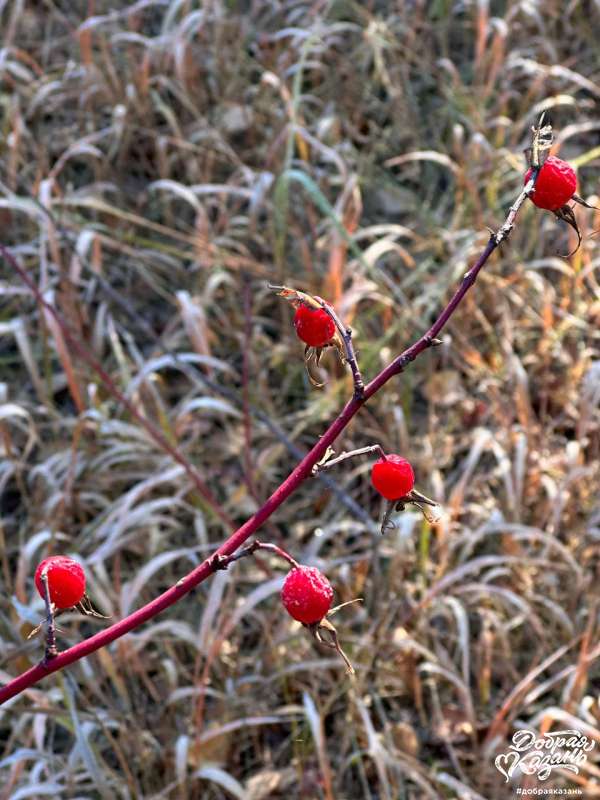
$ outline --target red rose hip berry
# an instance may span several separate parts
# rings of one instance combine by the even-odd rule
[[[41,597],[45,598],[44,584],[42,580],[42,572],[46,570],[50,600],[59,609],[69,608],[77,604],[84,596],[86,583],[85,574],[81,565],[73,559],[66,556],[56,555],[45,559],[37,566],[34,579],[36,587]]]
[[[292,569],[288,574],[284,582],[281,593],[282,602],[289,614],[295,619],[308,625],[320,622],[330,609],[333,597],[333,590],[327,578],[315,567],[298,566]]]
[[[383,497],[390,501],[399,499],[409,494],[413,488],[415,481],[414,474],[411,464],[404,458],[395,454],[391,454],[381,458],[373,465],[371,472],[371,480],[374,487]]]
[[[330,342],[335,333],[336,327],[333,320],[323,308],[311,308],[301,303],[296,310],[294,318],[294,324],[298,337],[309,346],[314,347],[322,347]]]
[[[573,195],[576,189],[577,180],[575,171],[567,162],[554,156],[549,156],[540,169],[533,193],[530,198],[535,205],[540,208],[555,211],[567,203]],[[529,180],[532,173],[531,167],[526,173],[524,180],[525,185]]]

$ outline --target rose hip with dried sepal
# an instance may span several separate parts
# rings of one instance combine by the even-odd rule
[[[313,386],[320,388],[325,384],[311,372],[310,365],[312,361],[318,368],[324,351],[330,348],[337,352],[342,364],[349,366],[353,377],[355,398],[362,398],[364,394],[364,385],[352,342],[352,330],[341,321],[332,305],[322,298],[303,291],[284,286],[269,285],[270,288],[276,290],[278,295],[289,301],[294,306],[294,318],[293,322],[298,338],[305,344],[304,357],[308,378]]]
[[[373,465],[371,469],[371,481],[373,486],[382,497],[387,501],[381,528],[383,534],[388,527],[394,527],[391,518],[393,512],[404,510],[405,505],[410,503],[418,508],[429,522],[433,523],[439,520],[439,506],[436,502],[415,489],[415,477],[413,469],[409,461],[398,454],[385,454],[381,446],[376,444],[343,453],[335,458],[333,450],[329,448],[322,459],[313,468],[312,473],[316,474],[321,471],[332,467],[356,456],[374,453],[379,454],[379,458]]]
[[[298,565],[289,572],[284,582],[281,592],[282,603],[292,617],[306,626],[314,637],[319,643],[335,650],[346,663],[346,674],[353,675],[354,669],[350,661],[340,645],[336,630],[327,617],[346,605],[346,603],[331,610],[331,605],[333,598],[333,590],[327,578],[317,568]]]
[[[533,193],[530,198],[537,207],[548,210],[557,211],[572,198],[576,190],[577,180],[575,171],[566,161],[554,156],[549,156],[539,170]],[[524,184],[528,183],[533,171],[531,167],[526,173],[524,179]]]
[[[573,251],[564,256],[568,257],[574,254],[578,249],[581,243],[581,235],[573,206],[569,205],[570,200],[586,208],[598,210],[596,206],[591,205],[575,192],[577,184],[577,177],[574,169],[565,161],[555,156],[548,156],[540,167],[530,199],[539,208],[551,211],[558,219],[564,221],[575,231],[578,241]],[[533,173],[533,166],[526,171],[524,178],[524,184],[528,183]]]
[[[210,565],[212,569],[227,569],[231,563],[244,557],[252,555],[259,551],[269,551],[286,560],[292,567],[285,578],[281,592],[282,603],[290,615],[305,626],[317,642],[336,651],[345,662],[347,674],[354,674],[353,666],[340,645],[336,630],[328,618],[341,609],[355,601],[350,601],[331,609],[333,590],[327,578],[317,568],[301,565],[288,553],[276,544],[255,541],[228,556],[218,554],[212,557]]]

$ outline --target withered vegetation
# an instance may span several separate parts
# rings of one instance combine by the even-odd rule
[[[329,351],[316,368],[324,388],[311,388],[291,321],[293,312],[267,285],[287,284],[327,299],[351,328],[364,380],[424,332],[521,190],[531,127],[545,109],[556,131],[555,152],[578,168],[580,196],[599,206],[600,8],[597,2],[348,2],[152,0],[26,3],[0,2],[0,236],[126,395],[194,464],[224,515],[199,495],[186,475],[68,347],[59,329],[4,261],[0,266],[0,680],[2,684],[40,659],[44,644],[27,638],[44,606],[33,586],[34,566],[49,552],[75,553],[85,566],[94,607],[117,620],[162,591],[210,553],[229,533],[224,518],[241,525],[290,471],[352,393],[352,376]],[[285,573],[268,555],[231,565],[154,622],[19,696],[0,709],[0,800],[26,797],[385,800],[451,797],[502,799],[511,791],[493,765],[516,729],[579,728],[599,743],[577,775],[554,773],[543,785],[581,787],[587,797],[599,796],[597,752],[600,748],[598,606],[600,570],[600,289],[599,211],[576,208],[583,244],[569,260],[561,257],[578,242],[573,230],[527,202],[508,241],[493,256],[436,346],[370,401],[337,443],[337,453],[377,443],[412,460],[420,489],[446,509],[434,525],[410,508],[394,516],[395,529],[379,536],[381,505],[369,483],[368,457],[305,482],[259,533],[303,562],[319,565],[336,589],[336,604],[363,597],[335,615],[337,633],[357,671],[354,678],[283,611],[277,596]],[[59,648],[98,630],[106,621],[68,614],[60,618]]]

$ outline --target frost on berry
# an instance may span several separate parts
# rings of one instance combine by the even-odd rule
[[[320,622],[330,609],[333,597],[333,590],[327,578],[315,567],[298,566],[289,572],[284,582],[281,593],[282,602],[289,614],[295,619],[307,625],[312,625]]]
[[[45,572],[47,577],[50,600],[57,609],[65,609],[76,605],[84,598],[86,581],[84,571],[81,565],[70,557],[57,555],[44,559],[37,567],[34,578],[36,587],[41,597],[45,599],[45,590],[42,576]]]
[[[411,464],[404,458],[394,453],[378,460],[373,466],[371,472],[371,480],[374,487],[385,499],[395,501],[407,496],[413,489],[415,481],[414,473]]]
[[[577,183],[575,170],[566,161],[554,156],[549,156],[540,169],[535,185],[533,193],[530,198],[537,207],[555,212],[562,208],[574,195]],[[525,185],[529,180],[533,169],[529,169],[526,173],[524,180]]]

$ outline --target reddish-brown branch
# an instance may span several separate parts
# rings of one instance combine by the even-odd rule
[[[511,209],[506,222],[490,239],[483,252],[475,264],[465,275],[454,295],[427,332],[396,358],[366,385],[362,396],[351,399],[309,452],[255,514],[233,533],[217,551],[175,585],[149,603],[115,624],[59,654],[51,660],[40,663],[0,688],[0,704],[39,682],[42,678],[71,664],[109,644],[165,610],[210,576],[217,568],[219,557],[233,555],[302,483],[363,405],[393,377],[403,371],[405,367],[436,342],[436,338],[448,321],[474,282],[495,248],[510,234],[517,211],[533,189],[539,169],[534,169],[531,179]],[[122,395],[111,379],[90,353],[69,334],[68,341],[73,347],[97,372],[110,390],[151,433],[153,427]],[[207,500],[210,494],[195,471],[182,455],[156,430],[152,435],[174,459],[183,465],[202,495]],[[41,305],[52,313],[59,322],[65,325],[53,307],[44,300],[37,287],[6,248],[0,245],[0,252],[21,276]]]

